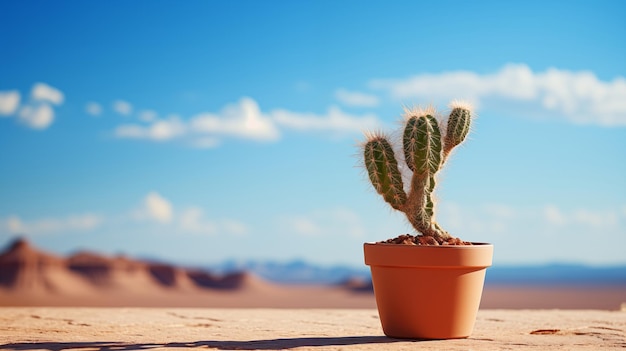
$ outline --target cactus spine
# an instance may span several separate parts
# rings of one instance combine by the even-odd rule
[[[404,160],[408,168],[412,173],[408,196],[404,190],[401,174],[391,144],[384,135],[368,135],[364,148],[364,163],[371,182],[376,190],[392,208],[404,212],[408,220],[416,230],[427,236],[431,236],[440,243],[451,238],[450,234],[441,228],[435,221],[435,204],[433,195],[436,185],[436,174],[442,167],[452,150],[464,141],[469,131],[471,119],[471,110],[467,105],[455,102],[451,105],[452,111],[448,119],[445,135],[442,134],[439,124],[432,109],[424,110],[417,109],[405,111],[405,122],[402,138],[402,150],[404,154]]]

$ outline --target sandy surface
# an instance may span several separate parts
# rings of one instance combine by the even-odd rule
[[[0,308],[0,350],[130,350],[198,348],[216,350],[272,350],[283,349],[306,350],[500,350],[522,349],[527,350],[614,350],[626,348],[626,312],[587,310],[480,310],[472,337],[467,339],[432,341],[413,341],[386,338],[382,333],[376,311],[372,309],[226,309],[108,308]]]
[[[180,290],[174,289],[161,289],[134,291],[126,289],[103,289],[97,293],[80,291],[67,293],[42,292],[21,290],[13,291],[0,289],[0,306],[63,306],[86,307],[181,307],[244,308],[248,307],[263,308],[375,308],[374,293],[364,292],[353,292],[342,287],[308,286],[284,286],[268,284],[257,284],[246,288],[222,291],[199,289]],[[482,309],[583,309],[618,310],[626,301],[626,287],[578,286],[564,287],[510,286],[488,286],[484,289],[481,305]]]
[[[626,303],[626,286],[523,286],[506,285],[508,286],[485,286],[481,302],[481,308],[488,309],[589,309],[618,310]]]
[[[35,293],[21,291],[13,293],[0,291],[0,306],[63,306],[86,307],[192,307],[243,308],[248,307],[263,308],[375,308],[375,301],[372,293],[354,293],[342,288],[318,286],[268,286],[222,291],[192,290],[187,291],[173,290],[169,291],[157,290],[134,293],[123,290],[111,290],[93,294],[79,294],[69,295],[65,294]]]

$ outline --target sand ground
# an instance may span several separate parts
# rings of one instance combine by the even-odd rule
[[[182,349],[237,350],[427,350],[618,350],[626,349],[626,312],[616,312],[589,310],[479,310],[473,334],[468,338],[452,340],[404,340],[388,338],[383,335],[376,309],[214,309],[192,308],[6,308],[0,308],[0,350],[51,350],[55,351],[78,350],[178,350]]]
[[[0,306],[62,306],[127,307],[202,307],[227,308],[375,308],[374,294],[366,292],[352,292],[340,287],[259,285],[252,288],[229,291],[185,290],[163,290],[132,292],[125,290],[106,290],[96,294],[56,294],[48,292],[32,292],[0,290]],[[508,286],[486,286],[483,293],[481,308],[486,309],[580,309],[620,310],[626,301],[626,286],[572,286],[568,287]]]

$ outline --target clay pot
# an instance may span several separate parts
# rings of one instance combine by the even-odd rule
[[[486,269],[492,263],[493,245],[480,243],[463,246],[423,246],[364,243],[365,264],[370,266],[375,296],[383,331],[388,337],[420,339],[437,339],[466,338],[471,334],[481,299]]]

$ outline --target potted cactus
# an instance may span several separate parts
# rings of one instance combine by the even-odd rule
[[[464,338],[471,334],[481,298],[486,269],[492,262],[493,248],[491,244],[465,242],[451,235],[435,221],[435,208],[434,193],[438,172],[446,162],[454,148],[465,140],[470,128],[472,113],[469,105],[461,102],[452,102],[450,115],[441,126],[434,108],[405,110],[401,144],[397,147],[404,156],[403,160],[398,160],[392,144],[384,133],[371,133],[366,135],[367,140],[363,145],[364,164],[371,182],[375,189],[392,208],[405,214],[408,221],[419,234],[415,235],[406,234],[381,242],[364,244],[365,263],[370,266],[377,305],[384,333],[390,337],[428,339]],[[405,188],[404,179],[410,180]]]

